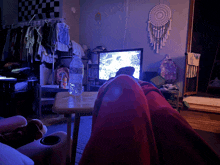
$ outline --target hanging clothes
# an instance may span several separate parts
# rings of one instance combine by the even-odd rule
[[[70,39],[69,32],[69,27],[64,23],[57,23],[56,28],[56,32],[57,36],[56,37],[57,42],[56,45],[57,45],[56,49],[60,51],[68,52],[69,50]]]
[[[56,55],[54,55],[54,59],[53,61],[53,56],[51,50],[47,48],[47,49],[42,46],[44,45],[40,45],[38,49],[38,55],[40,58],[40,60],[35,58],[36,61],[39,61],[44,62],[49,64],[53,64],[52,63],[57,61],[55,60],[59,57]],[[44,65],[47,66],[47,64]]]
[[[24,38],[23,50],[22,55],[22,61],[27,61],[31,62],[29,61],[33,62],[32,59],[33,53],[34,37],[34,33],[33,29],[34,31],[33,27],[29,26],[25,35]]]
[[[7,32],[7,36],[3,51],[2,57],[2,61],[5,61],[8,57],[9,50],[10,40],[11,29],[10,28]]]
[[[4,48],[6,41],[8,29],[2,29],[4,30],[0,30],[0,49],[1,59],[2,61],[2,56]]]
[[[43,36],[42,31],[42,29],[40,25],[39,27],[35,27],[34,33],[35,39],[34,47],[33,48],[34,54],[34,58],[35,60],[33,61],[40,61],[41,58],[40,57],[38,54],[38,50],[40,45],[41,45],[42,39],[42,34]]]
[[[18,58],[17,60],[15,56],[14,57],[15,51],[15,45],[17,38],[17,30],[15,29],[13,29],[12,36],[11,36],[10,51],[9,50],[10,56],[11,58],[16,60],[17,62]]]
[[[55,60],[57,57],[56,52],[58,47],[60,51],[69,53],[69,47],[70,49],[69,42],[70,44],[69,27],[64,23],[59,23],[57,27],[57,23],[46,23],[42,26],[36,27],[31,26],[27,26],[19,27],[15,29],[7,29],[1,32],[5,34],[1,36],[1,42],[4,43],[0,48],[1,52],[1,60],[5,62],[5,59],[11,60],[22,61],[28,61],[32,63],[35,62],[43,61],[47,63],[51,63],[53,53],[55,56]]]
[[[186,66],[186,77],[188,78],[192,78],[197,77],[197,73],[199,66],[200,58],[201,54],[195,53],[188,53],[188,57],[187,57],[188,59],[187,60],[188,62]]]
[[[41,43],[44,48],[46,49],[48,54],[54,54],[56,50],[56,23],[53,24],[49,23],[45,23],[43,27],[42,26],[42,30],[43,36],[42,34],[42,39]],[[50,52],[47,51],[50,50]],[[53,53],[50,53],[51,52]]]
[[[20,42],[22,35],[23,32],[21,27],[17,27],[19,28],[16,28],[16,32],[17,36],[16,41],[14,45],[14,49],[13,47],[14,51],[14,52],[13,56],[17,59],[20,60],[20,54],[21,42]]]
[[[21,31],[22,35],[21,33],[20,46],[20,60],[22,60],[24,50],[26,46],[25,45],[26,40],[25,42],[25,37],[28,27],[29,26],[24,26]],[[25,52],[26,54],[26,51]]]
[[[57,34],[56,27],[57,23],[54,23],[52,26],[52,28],[50,36],[51,38],[50,37],[51,47],[51,51],[54,52],[57,50],[57,43],[56,34],[57,36],[56,32]]]
[[[34,27],[30,27],[29,30],[28,32],[27,30],[26,36],[25,36],[27,41],[26,46],[27,52],[28,52],[27,56],[28,60],[31,60],[31,63],[33,63],[33,46],[35,41],[34,36]],[[30,57],[31,59],[28,58]]]
[[[84,50],[83,49],[80,44],[77,43],[73,40],[71,40],[71,46],[74,54],[79,56],[81,59],[84,55],[85,56]]]

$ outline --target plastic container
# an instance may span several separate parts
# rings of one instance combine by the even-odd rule
[[[69,93],[76,96],[79,95],[81,95],[83,91],[83,80],[84,70],[84,66],[82,61],[80,57],[76,55],[74,55],[70,64],[69,69]]]

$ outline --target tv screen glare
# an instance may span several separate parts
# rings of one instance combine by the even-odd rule
[[[135,78],[140,79],[140,77],[142,69],[142,63],[143,49],[141,48],[137,49],[133,49],[121,50],[107,51],[103,52],[99,52],[99,80],[107,80],[112,77],[115,77],[117,71],[121,68],[130,66],[135,68],[135,71],[133,75]]]

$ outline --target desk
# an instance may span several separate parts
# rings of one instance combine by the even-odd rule
[[[67,158],[66,160],[68,165],[71,161],[73,165],[74,163],[75,165],[75,160],[77,143],[79,127],[80,120],[80,116],[84,116],[91,115],[93,110],[95,101],[97,97],[98,92],[84,92],[79,96],[75,96],[71,95],[67,92],[60,92],[56,94],[55,101],[53,105],[53,112],[60,114],[64,114],[64,115],[67,119],[67,144],[69,145],[67,148]],[[74,125],[73,135],[72,150],[72,156],[71,153],[71,117],[73,113],[75,114]]]
[[[3,117],[8,117],[12,116],[16,114],[15,109],[16,107],[14,102],[14,98],[15,84],[17,83],[17,79],[15,78],[4,77],[0,77],[0,100],[1,108],[0,115]]]

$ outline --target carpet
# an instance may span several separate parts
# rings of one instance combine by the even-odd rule
[[[75,165],[78,165],[80,159],[82,155],[84,149],[90,137],[91,133],[92,120],[92,116],[82,116],[80,119],[80,124],[78,138],[77,146],[76,161]],[[46,136],[54,132],[58,131],[62,131],[67,132],[67,128],[66,119],[63,119],[61,115],[60,117],[57,117],[57,119],[53,119],[57,121],[56,122],[55,124],[50,124],[52,123],[56,121],[49,122],[47,121],[49,126],[47,126],[48,131],[47,132],[44,136]],[[74,114],[72,117],[71,131],[71,135],[73,134],[74,122]]]

